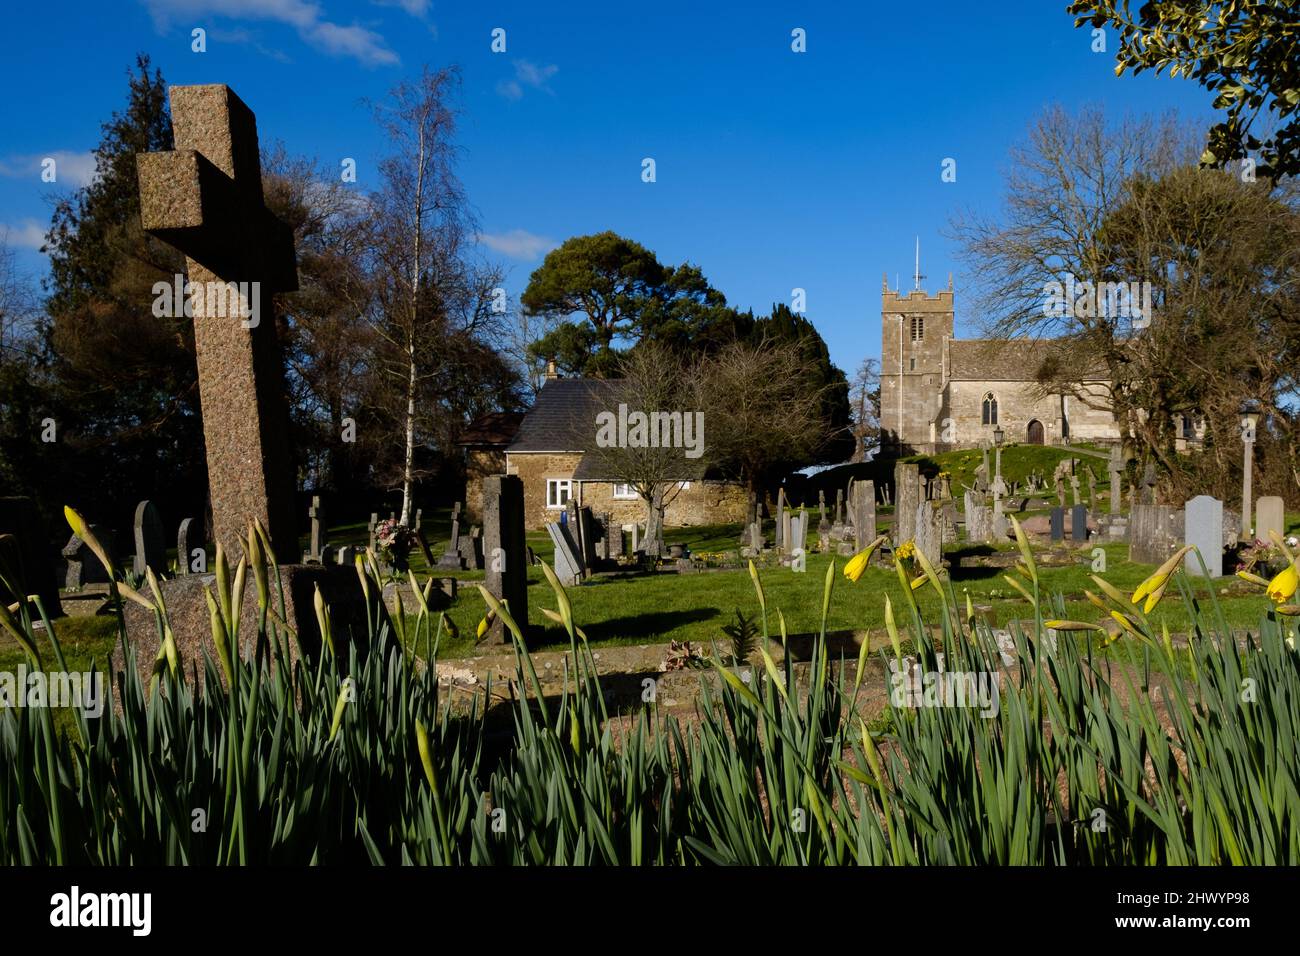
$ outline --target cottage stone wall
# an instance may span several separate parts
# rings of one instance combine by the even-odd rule
[[[483,512],[483,497],[482,478],[506,474],[506,457],[503,450],[471,448],[466,450],[466,484],[464,504],[468,523],[481,523]]]
[[[524,488],[524,513],[525,527],[534,530],[543,528],[547,522],[558,520],[560,509],[548,509],[546,499],[547,479],[570,479],[582,457],[581,453],[519,453],[508,455],[507,474],[517,475],[521,478]],[[576,482],[572,493],[576,496],[577,488]]]
[[[734,483],[715,481],[692,481],[686,488],[674,493],[665,510],[665,524],[672,527],[745,522],[746,496],[743,488]],[[640,499],[614,499],[613,484],[608,482],[582,482],[580,503],[597,513],[610,512],[618,524],[644,523],[646,515],[645,503]]]

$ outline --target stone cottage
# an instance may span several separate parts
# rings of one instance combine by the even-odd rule
[[[571,498],[598,513],[608,511],[619,525],[645,521],[645,504],[632,488],[603,473],[599,456],[586,454],[595,447],[598,416],[618,403],[613,399],[614,382],[592,379],[548,377],[521,423],[513,441],[504,449],[505,473],[521,477],[524,486],[526,527],[536,530],[557,519]],[[673,526],[744,522],[746,507],[745,490],[737,483],[713,478],[699,464],[683,457],[681,480],[666,496],[665,524]]]

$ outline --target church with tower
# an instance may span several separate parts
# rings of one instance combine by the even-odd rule
[[[1054,387],[1040,385],[1038,371],[1051,363],[1056,345],[1050,340],[1009,339],[1005,340],[957,339],[954,334],[954,295],[950,276],[947,289],[932,295],[921,289],[918,273],[916,287],[905,295],[882,281],[880,396],[881,446],[890,454],[931,454],[956,449],[992,445],[998,436],[1006,443],[1063,444],[1080,441],[1115,443],[1121,436],[1111,411],[1109,383],[1103,370],[1083,373],[1078,380]]]

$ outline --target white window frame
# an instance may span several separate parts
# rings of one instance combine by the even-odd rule
[[[612,484],[612,498],[615,500],[638,500],[640,496],[636,491],[632,484],[623,482],[616,482]]]
[[[548,510],[563,510],[572,496],[572,479],[564,478],[547,478],[546,483],[546,506]],[[565,496],[563,501],[558,501],[561,489]]]

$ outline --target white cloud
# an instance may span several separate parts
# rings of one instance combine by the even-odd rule
[[[54,150],[44,154],[13,155],[7,158],[0,158],[0,176],[11,178],[31,178],[40,183],[45,159],[54,159],[55,183],[76,188],[90,184],[96,177],[96,167],[94,154],[86,151]]]
[[[20,225],[0,224],[0,246],[39,250],[45,241],[46,228],[32,219],[24,219]]]
[[[526,86],[554,95],[554,91],[549,87],[549,79],[558,72],[558,66],[553,64],[545,65],[538,65],[526,60],[515,60],[513,64],[515,69],[514,79],[503,79],[498,82],[496,89],[499,95],[511,100],[520,100],[524,94]]]
[[[376,5],[384,7],[399,7],[413,17],[422,18],[427,14],[430,7],[430,0],[372,0]]]
[[[559,245],[556,241],[548,237],[534,234],[522,229],[515,229],[508,232],[496,234],[482,233],[478,234],[478,240],[491,249],[510,258],[527,261],[536,260],[545,253]]]
[[[266,20],[287,24],[295,28],[305,43],[328,54],[353,57],[366,66],[394,65],[400,62],[398,55],[390,49],[380,34],[356,24],[346,26],[324,19],[321,7],[306,0],[142,0],[160,33],[178,23],[185,26],[204,25],[197,22],[205,17],[218,16],[235,19]]]

